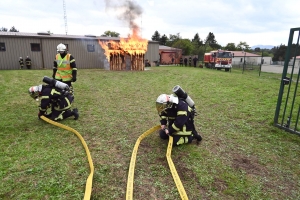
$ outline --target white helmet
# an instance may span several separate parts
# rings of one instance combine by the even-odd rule
[[[60,43],[57,47],[57,52],[60,53],[64,53],[66,50],[66,46],[64,44]]]
[[[37,85],[39,86],[34,86],[30,87],[28,91],[29,91],[29,94],[32,98],[37,99],[39,96],[39,94],[42,90],[42,85]]]
[[[172,95],[174,94],[169,95],[165,94],[162,94],[157,98],[156,103],[156,108],[159,114],[160,114],[168,108],[172,107],[173,103],[178,104],[179,101],[177,96]]]
[[[22,59],[22,57],[19,58]]]

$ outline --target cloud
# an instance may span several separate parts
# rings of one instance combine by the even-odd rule
[[[283,2],[280,0],[266,1],[260,0],[233,0],[229,1],[217,0],[213,1],[203,0],[199,1],[195,0],[188,0],[184,1],[172,0],[157,1],[153,0],[131,0],[130,3],[138,8],[132,17],[126,18],[131,15],[124,15],[125,9],[124,5],[129,6],[128,1],[122,0],[86,0],[84,3],[80,0],[74,0],[72,1],[66,1],[66,5],[68,29],[68,34],[77,35],[86,34],[101,35],[107,30],[119,32],[122,37],[126,37],[130,32],[130,19],[137,26],[141,27],[141,34],[145,39],[150,39],[156,30],[162,35],[176,34],[179,33],[184,38],[192,39],[197,32],[201,39],[205,39],[209,32],[213,32],[218,42],[222,45],[233,42],[245,41],[250,45],[262,44],[269,45],[274,45],[287,44],[290,28],[299,27],[300,15],[298,14],[299,6],[298,0],[286,0]],[[45,1],[47,0],[33,1],[18,0],[17,2],[8,0],[1,0],[0,16],[2,20],[0,26],[10,29],[13,26],[22,32],[30,32],[49,31],[59,34],[65,34],[63,4],[60,0]]]

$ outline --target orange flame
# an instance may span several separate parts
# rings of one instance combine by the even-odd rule
[[[104,41],[100,41],[99,39],[99,43],[101,46],[105,51],[104,53],[109,61],[110,59],[110,55],[113,54],[118,54],[125,55],[126,53],[132,55],[141,54],[145,54],[147,50],[148,40],[140,38],[134,30],[133,33],[132,37],[127,38],[120,38],[120,42],[112,41],[114,40]]]

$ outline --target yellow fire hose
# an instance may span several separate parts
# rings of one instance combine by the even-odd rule
[[[132,200],[133,198],[133,189],[134,171],[137,153],[138,147],[140,143],[142,140],[153,132],[158,130],[162,127],[159,125],[157,125],[148,130],[141,135],[139,137],[136,142],[133,150],[129,168],[127,184],[126,200]],[[184,188],[180,179],[177,172],[173,162],[171,158],[171,154],[173,142],[173,137],[169,137],[169,141],[166,155],[170,170],[180,195],[183,200],[188,200],[188,198]]]
[[[94,171],[94,168],[91,156],[88,148],[86,143],[81,135],[74,129],[59,123],[51,120],[45,117],[46,116],[41,116],[41,120],[42,119],[47,122],[51,124],[59,127],[70,131],[77,135],[77,136],[81,141],[83,146],[84,146],[88,159],[90,167],[90,171],[91,171],[89,176],[87,179],[86,183],[86,187],[85,191],[84,200],[90,200],[92,188],[92,183]]]
[[[177,188],[182,200],[188,200],[187,194],[186,193],[179,176],[177,172],[171,157],[171,154],[173,142],[173,137],[169,137],[169,141],[166,155],[169,166],[171,172],[175,183],[177,187]]]

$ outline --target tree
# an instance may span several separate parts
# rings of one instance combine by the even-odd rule
[[[0,27],[0,32],[7,32],[9,30],[7,28],[3,27],[1,29]]]
[[[281,61],[285,59],[285,55],[287,48],[287,46],[281,44],[280,46],[275,49],[277,49],[274,54],[274,58],[273,56],[272,61]]]
[[[160,39],[160,35],[158,31],[157,30],[153,33],[155,34],[150,38],[154,41],[158,41],[159,42],[161,38]]]
[[[260,52],[261,51],[260,47],[257,47],[253,50],[256,52]]]
[[[17,30],[13,25],[12,28],[8,31],[11,32],[19,32],[19,30]]]
[[[203,45],[203,42],[200,38],[198,33],[197,32],[192,40],[192,44],[193,42],[194,46],[198,48]]]
[[[169,35],[169,39],[166,44],[168,46],[173,46],[174,43],[181,39],[180,33],[177,33],[177,35],[173,35],[171,34]]]
[[[241,42],[237,45],[236,49],[237,47],[237,50],[249,52],[251,49],[247,43],[245,42],[239,41]]]
[[[119,37],[120,34],[116,32],[108,30],[106,31],[105,31],[103,35],[100,36],[109,37]]]
[[[177,39],[172,46],[172,47],[182,49],[182,55],[190,55],[193,49],[193,46],[190,40],[188,39]]]
[[[211,32],[210,31],[206,38],[205,43],[206,44],[215,49],[217,49],[221,48],[221,45],[218,44],[213,33]]]
[[[164,34],[160,39],[160,43],[158,44],[162,45],[166,45],[167,41],[169,40],[167,36]]]
[[[223,48],[226,50],[233,51],[237,50],[236,49],[235,43],[229,43]]]
[[[191,42],[193,47],[192,52],[193,55],[198,55],[199,60],[201,56],[202,57],[203,57],[204,51],[204,49],[200,47],[204,46],[203,45],[203,41],[200,38],[198,33],[197,32]]]

